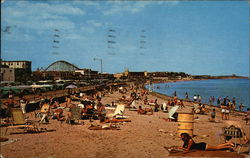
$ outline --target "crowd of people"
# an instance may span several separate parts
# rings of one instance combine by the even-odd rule
[[[80,119],[99,119],[100,123],[105,123],[107,116],[107,112],[105,107],[109,106],[111,107],[115,107],[115,103],[113,100],[111,104],[105,105],[102,102],[102,97],[109,93],[113,93],[112,90],[105,90],[103,91],[95,91],[89,94],[83,93],[83,92],[72,94],[65,96],[60,99],[56,97],[39,95],[38,110],[36,110],[36,116],[40,118],[40,123],[48,123],[51,119],[55,119],[59,121],[65,121],[70,124],[75,124],[74,112],[78,110],[80,115]],[[146,114],[152,115],[155,112],[164,111],[168,111],[168,107],[171,108],[178,105],[181,109],[185,107],[183,100],[178,98],[176,92],[174,93],[174,97],[166,99],[166,105],[159,103],[158,99],[150,100],[148,99],[149,93],[143,86],[130,87],[121,87],[115,90],[122,94],[122,98],[121,98],[123,102],[127,101],[127,106],[132,108],[134,103],[139,100],[146,105],[150,106],[152,108],[146,108],[139,105],[136,109],[137,113],[141,115]],[[182,133],[181,138],[184,143],[182,147],[186,152],[193,149],[202,150],[212,150],[229,149],[233,149],[234,147],[232,143],[220,144],[216,146],[211,146],[204,142],[199,143],[195,143],[191,136],[186,133]],[[220,96],[217,101],[218,104],[221,109],[221,120],[229,120],[229,113],[235,111],[236,104],[236,100],[234,97],[231,102],[226,96],[223,100]],[[19,107],[22,111],[25,116],[26,112],[26,107],[29,102],[24,96],[19,96],[19,99],[16,101],[11,93],[8,99],[4,104],[7,106],[6,115],[7,117],[11,117],[10,110],[15,107]],[[198,105],[194,109],[193,113],[200,114],[207,114],[210,112],[210,120],[212,122],[216,121],[216,110],[214,107],[211,112],[208,109],[205,104],[202,104],[202,97],[199,95],[194,95],[193,97],[194,105]],[[247,125],[250,121],[250,109],[248,109],[246,119]],[[210,106],[215,101],[215,97],[211,96],[209,100],[211,102]],[[188,98],[188,94],[186,91],[186,99]],[[178,114],[177,117],[172,116],[177,120]],[[241,105],[242,109],[245,106]]]

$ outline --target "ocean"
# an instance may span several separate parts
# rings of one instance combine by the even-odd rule
[[[216,105],[217,105],[217,98],[221,96],[223,98],[228,96],[228,97],[232,102],[232,98],[235,97],[236,101],[236,106],[238,110],[238,106],[242,103],[245,107],[244,106],[244,111],[246,111],[246,109],[250,107],[250,79],[211,79],[209,80],[204,80],[186,81],[163,83],[154,84],[154,91],[163,94],[170,96],[174,96],[175,91],[178,98],[185,99],[185,94],[187,91],[189,98],[189,99],[193,99],[194,94],[195,95],[200,95],[202,98],[202,103],[209,104],[209,100],[210,96],[214,96],[216,101],[211,104]],[[147,89],[150,86],[146,86]]]

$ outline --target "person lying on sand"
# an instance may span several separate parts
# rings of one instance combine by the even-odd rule
[[[139,106],[139,108],[137,112],[139,113],[137,114],[147,114],[152,115],[153,114],[153,110],[151,109],[145,108],[145,110],[141,108],[143,107]]]
[[[181,138],[184,143],[182,147],[177,147],[180,149],[184,149],[184,152],[187,152],[194,149],[197,150],[201,150],[206,151],[211,150],[209,151],[213,150],[217,150],[228,149],[233,150],[234,146],[234,144],[232,143],[227,142],[229,143],[220,144],[215,146],[208,145],[208,144],[204,142],[196,143],[194,141],[188,133],[181,133]]]
[[[64,119],[63,113],[63,109],[57,109],[54,111],[54,114],[53,118],[58,120],[59,121],[63,121]]]

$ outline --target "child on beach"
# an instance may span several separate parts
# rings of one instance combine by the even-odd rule
[[[215,119],[216,113],[214,108],[213,111],[212,111],[210,120],[211,122],[215,122]]]
[[[246,122],[247,125],[250,121],[250,108],[247,108],[247,114],[245,118]]]
[[[179,100],[181,101],[177,104],[182,108],[184,108],[185,107],[183,101],[184,100]]]
[[[239,111],[243,111],[244,105],[241,103],[239,106]]]

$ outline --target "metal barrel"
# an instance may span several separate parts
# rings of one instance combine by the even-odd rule
[[[179,137],[181,133],[188,133],[191,137],[193,136],[194,122],[194,117],[193,113],[178,113],[178,127],[177,132]]]

